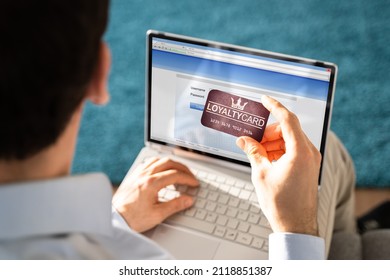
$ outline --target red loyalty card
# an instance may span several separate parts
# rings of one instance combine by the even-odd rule
[[[249,136],[260,142],[263,136],[270,112],[260,103],[249,99],[218,90],[211,90],[208,95],[203,111],[201,121],[202,125],[213,129],[239,137],[240,136]]]

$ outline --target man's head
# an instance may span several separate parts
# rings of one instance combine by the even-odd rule
[[[26,1],[3,0],[0,5],[0,32],[2,39],[0,46],[0,160],[23,160],[36,154],[55,143],[65,128],[74,112],[85,98],[94,76],[101,75],[98,65],[102,47],[101,38],[106,27],[108,14],[108,0]]]

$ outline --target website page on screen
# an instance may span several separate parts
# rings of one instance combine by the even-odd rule
[[[209,93],[213,91],[220,91],[235,96],[259,102],[263,94],[273,97],[297,115],[305,132],[314,145],[320,149],[327,99],[330,83],[330,69],[309,65],[249,54],[158,38],[153,38],[151,60],[152,65],[151,76],[151,112],[150,135],[151,139],[196,150],[247,162],[246,156],[235,144],[237,136],[226,133],[204,126],[201,122],[202,116]],[[242,110],[246,104],[240,100],[231,98],[231,105]],[[230,117],[242,115],[227,108]],[[271,114],[266,125],[270,125],[276,121]],[[217,118],[209,121],[218,122]],[[246,115],[244,120],[249,119]]]

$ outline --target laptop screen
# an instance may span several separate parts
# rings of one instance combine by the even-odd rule
[[[178,147],[221,159],[249,165],[247,157],[235,144],[236,136],[216,130],[202,124],[201,120],[210,92],[221,92],[259,102],[262,95],[268,95],[279,101],[298,116],[304,131],[315,146],[323,153],[327,130],[329,126],[332,95],[335,83],[336,68],[333,64],[229,45],[154,31],[148,31],[147,86],[147,141]],[[246,103],[232,99],[232,103],[242,107]],[[267,125],[274,123],[275,119],[270,114]]]

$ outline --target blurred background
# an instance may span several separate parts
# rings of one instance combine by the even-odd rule
[[[339,69],[331,127],[341,139],[351,154],[355,163],[358,187],[390,188],[390,38],[390,2],[386,0],[375,0],[371,1],[305,0],[296,1],[282,0],[267,1],[263,0],[162,0],[158,1],[146,0],[111,0],[109,25],[105,37],[111,49],[112,55],[112,64],[109,87],[111,95],[111,102],[106,107],[98,107],[88,104],[84,113],[73,169],[74,173],[104,171],[115,185],[121,182],[143,144],[144,135],[145,32],[149,29],[154,29],[293,55],[334,62],[338,65]]]

